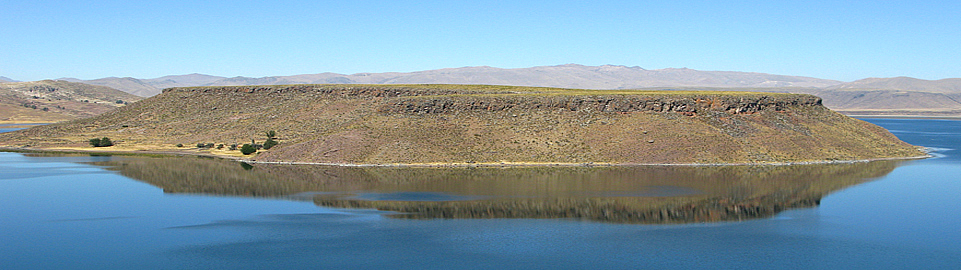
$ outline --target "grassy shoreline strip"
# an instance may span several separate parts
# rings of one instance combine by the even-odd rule
[[[824,160],[818,161],[739,163],[620,163],[598,162],[574,163],[564,163],[506,162],[484,163],[415,163],[405,164],[401,163],[387,164],[363,164],[308,162],[279,162],[259,161],[229,156],[199,153],[172,151],[103,151],[72,149],[47,149],[0,147],[0,152],[33,153],[96,154],[130,156],[161,157],[177,157],[190,156],[206,158],[217,158],[252,164],[306,165],[353,167],[385,167],[436,168],[505,167],[622,167],[667,166],[702,166],[706,167],[719,166],[783,166],[821,164],[843,164],[880,161],[903,160],[919,160],[933,157],[927,148],[923,148],[927,154],[922,156],[906,157],[896,157],[850,160]]]

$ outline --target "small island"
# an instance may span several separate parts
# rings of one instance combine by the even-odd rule
[[[591,90],[483,85],[350,85],[328,85],[225,86],[168,88],[161,94],[97,116],[0,134],[0,145],[6,149],[191,154],[211,155],[261,162],[354,165],[457,166],[512,165],[765,164],[783,164],[925,157],[923,150],[903,142],[881,127],[828,110],[817,96],[802,94],[698,91]],[[262,143],[265,139],[276,140],[277,145],[246,156],[232,146]],[[92,148],[90,138],[111,138],[113,146]],[[275,131],[276,139],[263,136],[267,131]]]

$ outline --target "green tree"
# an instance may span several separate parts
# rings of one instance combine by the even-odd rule
[[[104,137],[100,138],[94,138],[89,140],[88,142],[94,147],[106,147],[113,146],[113,144],[111,140],[107,137]]]
[[[262,148],[266,150],[271,148],[279,143],[271,138],[268,138],[264,143]]]
[[[240,149],[241,153],[245,155],[249,155],[257,151],[256,148],[249,144],[244,144]]]
[[[276,137],[276,132],[272,130],[271,131],[267,131],[266,134],[266,135],[268,139],[272,139]]]

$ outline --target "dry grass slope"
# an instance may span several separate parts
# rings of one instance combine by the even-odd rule
[[[128,103],[139,101],[143,98],[106,87],[63,81],[44,80],[46,81],[0,83],[0,123],[49,123],[93,116],[124,105],[116,102],[120,100]]]
[[[282,144],[253,158],[259,161],[358,164],[437,164],[518,163],[524,164],[591,163],[639,164],[652,163],[757,163],[868,159],[921,156],[922,152],[898,139],[880,127],[836,113],[822,106],[819,98],[808,95],[770,93],[677,91],[609,91],[478,85],[287,85],[283,86],[254,86],[171,88],[152,98],[94,117],[0,135],[0,144],[10,147],[52,148],[63,147],[83,147],[87,139],[106,136],[113,139],[118,150],[184,150],[174,144],[193,145],[200,143],[232,144],[264,139],[263,131],[276,130]]]

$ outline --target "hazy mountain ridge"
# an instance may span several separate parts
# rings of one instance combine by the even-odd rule
[[[57,80],[95,85],[104,86],[142,97],[147,97],[155,95],[161,90],[154,86],[150,85],[139,79],[128,77],[119,78],[117,77],[108,77],[94,80],[82,80],[74,78],[61,78]]]
[[[683,68],[648,69],[616,65],[588,66],[573,64],[508,69],[483,66],[438,69],[412,72],[359,73],[352,74],[324,73],[253,78],[249,77],[223,77],[200,74],[174,75],[151,79],[120,78],[112,77],[93,80],[64,79],[70,81],[106,86],[140,96],[149,97],[160,93],[162,89],[171,87],[309,84],[475,84],[552,87],[584,89],[603,89],[676,88],[691,89],[738,90],[816,94],[822,97],[827,107],[847,113],[854,110],[864,113],[881,112],[907,114],[928,114],[961,115],[961,78],[926,80],[907,77],[883,78],[870,78],[849,82],[845,82],[807,77],[748,72],[724,71],[705,71]]]
[[[896,90],[941,93],[948,93],[961,94],[961,78],[952,78],[937,80],[926,80],[908,77],[895,77],[893,78],[868,78],[848,83],[841,84],[829,87],[827,89],[847,90],[852,89],[861,89],[866,90],[870,89],[881,90]]]
[[[0,76],[0,82],[20,82],[16,80],[15,80],[2,76]]]
[[[718,71],[704,71],[682,68],[674,68],[651,70],[635,67],[607,65],[601,66],[587,66],[572,64],[526,68],[507,69],[484,66],[440,69],[414,72],[359,73],[351,74],[325,73],[253,78],[240,76],[231,78],[198,74],[166,76],[153,79],[118,78],[114,77],[86,81],[70,78],[63,78],[69,81],[86,83],[111,87],[130,93],[143,96],[152,96],[169,87],[202,86],[280,85],[289,84],[480,84],[554,87],[588,89],[626,89],[681,86],[715,87],[825,87],[843,83],[836,81],[805,77],[746,72]]]

